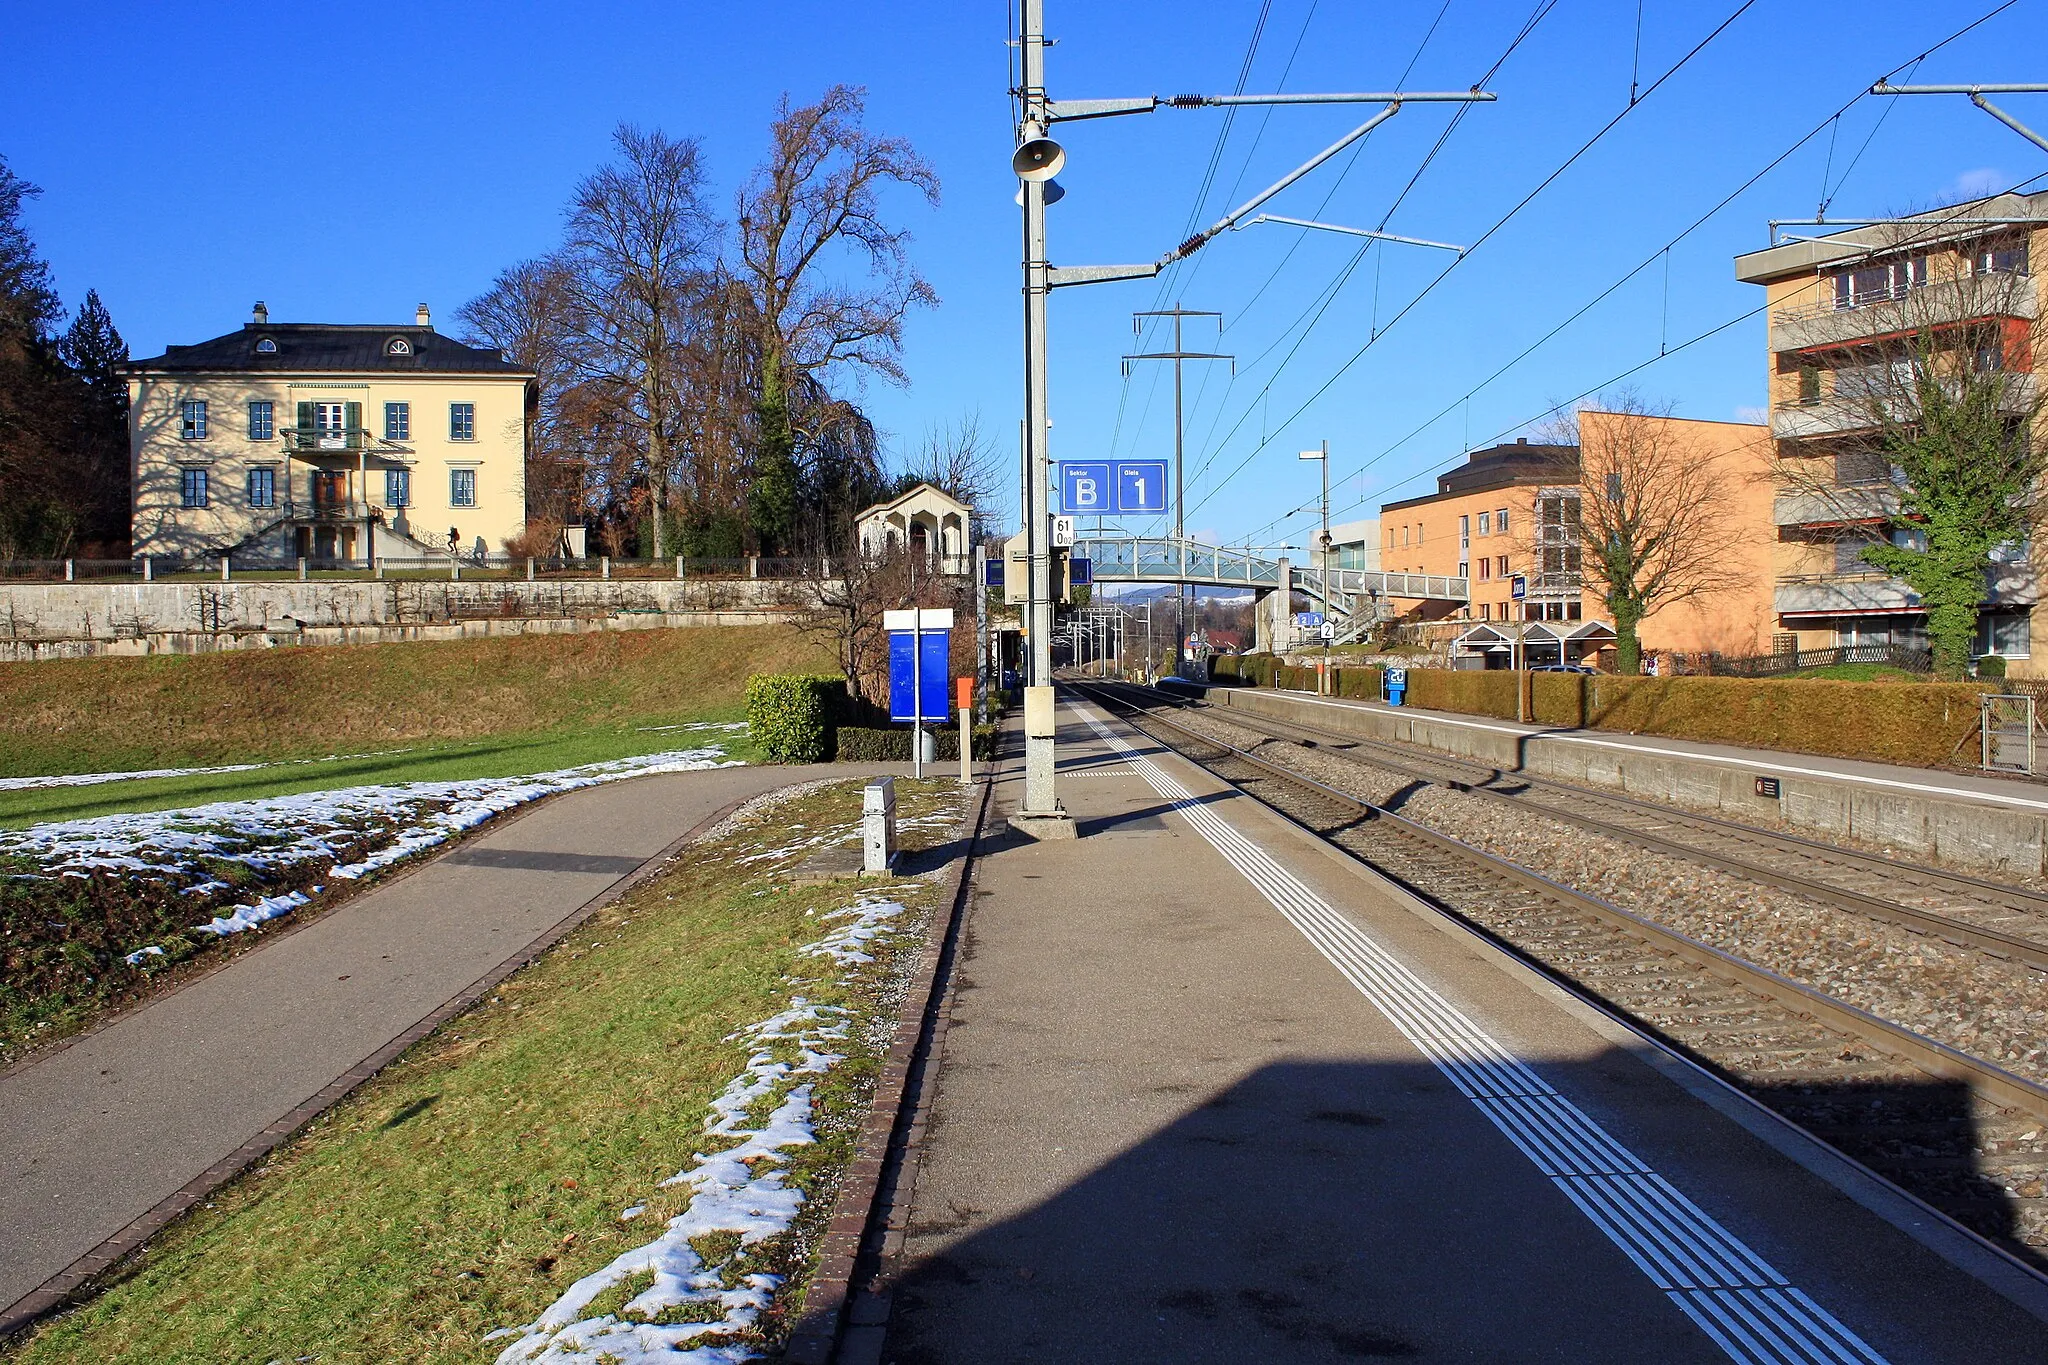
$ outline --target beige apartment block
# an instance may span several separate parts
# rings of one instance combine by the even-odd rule
[[[1925,610],[1911,588],[1864,561],[1861,548],[1877,540],[1913,535],[1889,524],[1900,503],[1883,461],[1870,450],[1873,397],[1886,380],[1884,346],[1921,330],[1998,342],[1977,346],[1968,363],[2016,372],[2007,393],[2023,408],[2033,402],[2045,286],[2032,264],[2048,262],[2048,193],[2002,195],[1849,230],[1805,229],[1810,235],[1735,258],[1737,279],[1764,287],[1768,308],[1769,423],[1778,451],[1773,601],[1779,647],[1926,646]],[[2002,547],[1987,579],[1976,652],[2004,656],[2013,676],[2048,676],[2048,645],[2037,655],[2030,642],[2048,623],[2041,601],[2042,551],[2037,543]]]
[[[436,332],[424,304],[409,325],[274,323],[259,302],[250,322],[235,332],[134,362],[128,367],[134,553],[191,560],[232,555],[236,563],[367,564],[375,560],[497,553],[526,527],[525,460],[537,399],[535,376],[492,351],[463,344]]]

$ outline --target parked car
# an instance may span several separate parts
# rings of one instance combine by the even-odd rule
[[[1535,667],[1529,671],[1536,672],[1580,674],[1585,675],[1598,675],[1598,670],[1594,667],[1582,664],[1554,664]]]

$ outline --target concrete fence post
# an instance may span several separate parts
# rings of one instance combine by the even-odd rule
[[[685,579],[685,561],[683,555],[679,554],[675,558],[675,577],[677,581],[681,581]]]
[[[608,580],[611,578],[611,556],[602,556],[600,560],[601,579]]]
[[[384,576],[384,559],[375,557],[372,561],[372,576],[373,580],[382,580]]]
[[[141,557],[142,581],[147,582],[153,581],[153,570],[152,557],[146,554]]]
[[[298,580],[303,581],[308,578],[308,563],[305,557],[301,556],[296,558],[296,573]]]
[[[758,578],[758,570],[759,556],[748,556],[747,561],[747,578],[754,579]]]
[[[67,558],[64,562],[64,577],[66,582],[75,582],[75,560]]]
[[[225,583],[231,580],[231,556],[224,553],[220,563],[220,580]]]
[[[461,562],[459,558],[451,558],[451,581],[459,581],[461,577]]]
[[[535,580],[536,575],[535,560],[531,555],[526,558],[526,580],[530,582]]]

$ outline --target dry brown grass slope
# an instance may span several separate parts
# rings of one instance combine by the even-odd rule
[[[787,624],[342,647],[292,648],[195,656],[0,664],[0,775],[33,775],[201,765],[358,751],[383,745],[456,740],[740,711],[746,678],[756,672],[832,669],[829,651]]]

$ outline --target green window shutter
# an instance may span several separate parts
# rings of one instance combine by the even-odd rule
[[[362,441],[362,403],[352,401],[345,404],[345,429],[349,443],[353,445],[360,445]]]
[[[315,424],[314,403],[307,401],[302,401],[297,404],[297,425],[302,437],[310,434]]]

